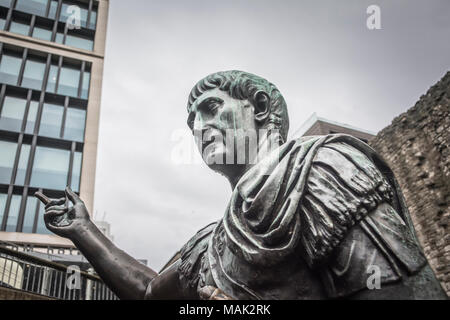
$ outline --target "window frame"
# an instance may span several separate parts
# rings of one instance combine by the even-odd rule
[[[91,62],[79,60],[72,60],[64,57],[13,46],[0,42],[0,62],[4,54],[11,55],[21,60],[17,84],[0,84],[0,113],[6,95],[25,99],[27,101],[20,132],[4,131],[7,136],[2,135],[1,140],[8,140],[17,144],[13,170],[10,183],[0,183],[0,193],[6,194],[7,201],[0,226],[0,231],[4,231],[7,223],[9,209],[13,195],[23,195],[17,222],[16,230],[20,233],[23,228],[27,203],[27,196],[42,188],[30,186],[31,176],[37,146],[68,150],[69,154],[69,166],[66,184],[70,186],[75,185],[81,186],[82,170],[78,171],[75,157],[81,157],[80,168],[83,169],[84,147],[84,141],[73,141],[63,139],[66,126],[66,118],[69,107],[85,110],[84,131],[86,130],[88,96],[82,99],[83,79],[86,72],[91,70],[92,66]],[[78,91],[76,96],[66,96],[48,92],[47,88],[50,66],[52,62],[57,63],[57,78],[59,78],[61,67],[67,64],[75,64],[80,71]],[[60,136],[56,138],[45,137],[38,135],[44,103],[56,100],[64,103],[64,112]],[[45,70],[42,86],[40,90],[21,87],[24,70],[27,59],[37,57],[42,60],[46,59]],[[23,144],[30,144],[24,183],[16,184],[19,163]],[[60,197],[64,195],[64,190],[43,189],[50,197]],[[32,108],[36,108],[34,126],[27,125],[27,121],[32,111]],[[38,222],[36,214],[33,226],[33,233],[37,233]],[[58,87],[59,79],[57,79],[56,88]],[[80,151],[80,156],[76,155]],[[40,210],[38,205],[36,210]],[[24,170],[23,164],[21,170]]]

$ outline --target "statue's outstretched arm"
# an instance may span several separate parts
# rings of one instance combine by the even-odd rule
[[[73,204],[73,206],[66,206],[67,198],[54,199],[50,199],[37,191],[36,195],[45,205],[44,221],[49,230],[60,236],[70,239],[88,260],[102,279],[120,299],[143,299],[149,284],[158,274],[123,251],[115,246],[96,226],[92,221],[86,208],[82,200],[70,188],[66,188],[66,196]]]

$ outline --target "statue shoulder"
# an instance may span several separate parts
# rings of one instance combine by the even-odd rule
[[[389,180],[378,167],[374,158],[377,154],[366,144],[353,137],[346,135],[327,135],[316,139],[322,140],[312,157],[299,211],[305,223],[302,234],[302,247],[304,251],[304,256],[310,266],[316,265],[327,259],[329,255],[340,243],[348,233],[351,227],[356,224],[382,203],[392,203],[393,199],[394,189]]]
[[[199,284],[199,280],[201,286],[204,285],[205,278],[205,274],[208,268],[207,265],[206,253],[211,236],[218,222],[214,222],[201,229],[184,245],[179,254],[180,262],[178,269],[180,278],[182,285],[188,288],[195,289]]]

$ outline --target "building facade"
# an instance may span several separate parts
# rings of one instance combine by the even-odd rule
[[[39,190],[51,197],[63,197],[65,187],[69,186],[83,198],[89,211],[93,213],[93,204],[102,80],[109,1],[105,0],[0,0],[0,240],[40,248],[72,248],[73,244],[69,240],[56,236],[46,229],[43,220],[43,205],[32,195]]]
[[[340,123],[320,117],[318,117],[316,113],[313,113],[310,118],[295,131],[292,136],[294,138],[298,138],[304,136],[323,135],[340,133],[345,134],[351,135],[361,140],[366,143],[377,134],[363,129],[358,128],[345,124]]]

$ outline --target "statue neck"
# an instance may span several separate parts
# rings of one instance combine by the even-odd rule
[[[277,131],[276,133],[272,133],[267,136],[261,138],[258,144],[258,150],[256,159],[246,164],[239,165],[233,166],[231,174],[226,174],[231,186],[233,191],[243,175],[268,155],[272,151],[279,147],[284,143],[282,137]]]

